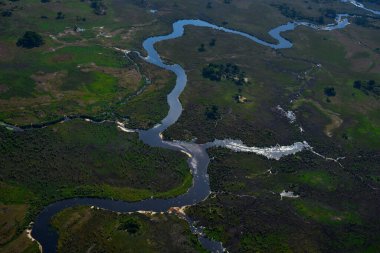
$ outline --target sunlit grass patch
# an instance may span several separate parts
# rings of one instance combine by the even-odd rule
[[[298,213],[299,213],[306,218],[314,220],[321,223],[332,224],[332,225],[337,224],[346,223],[359,224],[361,223],[360,219],[357,214],[351,211],[340,211],[333,208],[327,205],[320,203],[308,200],[302,199],[298,199],[293,202],[296,209]]]
[[[334,191],[336,189],[337,185],[337,179],[335,179],[332,175],[325,171],[300,171],[302,172],[298,173],[297,180],[298,180],[302,183],[309,185],[318,189],[330,191]]]
[[[348,133],[349,137],[355,138],[358,142],[364,142],[369,144],[373,147],[379,147],[380,145],[380,121],[377,120],[377,118],[373,118],[370,116],[366,116],[362,115],[364,116],[359,116],[356,118],[357,122],[358,123],[354,126],[348,129]]]
[[[25,187],[12,185],[1,182],[0,183],[0,203],[7,204],[20,204],[25,203],[32,198],[33,198],[33,193],[32,193]]]

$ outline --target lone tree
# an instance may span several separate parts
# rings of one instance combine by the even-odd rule
[[[31,48],[38,47],[44,44],[44,42],[41,36],[35,32],[31,31],[27,31],[23,36],[24,37],[19,38],[16,44],[18,47],[22,47],[30,49]]]
[[[336,92],[334,88],[335,87],[326,87],[324,90],[325,95],[329,97],[333,97],[336,96]]]
[[[58,12],[57,13],[56,19],[58,20],[66,18],[65,17],[65,15],[60,11]]]

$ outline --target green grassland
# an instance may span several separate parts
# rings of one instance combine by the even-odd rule
[[[162,43],[157,47],[164,56],[172,61],[181,63],[189,74],[189,85],[181,97],[185,110],[178,123],[169,129],[165,134],[168,138],[179,139],[192,139],[197,137],[199,142],[204,142],[219,138],[229,137],[242,139],[247,143],[262,145],[285,143],[301,138],[296,127],[288,126],[285,118],[282,122],[274,108],[278,104],[297,111],[300,121],[306,130],[305,135],[319,144],[325,142],[327,147],[338,142],[350,151],[359,146],[376,150],[380,144],[378,136],[378,114],[379,100],[377,95],[364,93],[353,87],[354,80],[379,80],[378,72],[380,61],[379,55],[376,51],[378,36],[375,32],[377,28],[360,26],[353,24],[346,29],[330,32],[313,30],[301,27],[296,31],[287,33],[286,37],[293,41],[294,48],[274,51],[243,38],[225,33],[189,27],[184,37],[174,40]],[[230,63],[235,64],[246,73],[249,82],[240,86],[231,81],[209,81],[202,76],[202,69],[210,63],[223,64]],[[220,118],[211,120],[206,117],[207,109],[214,105],[218,106]],[[304,105],[300,103],[306,99],[315,105],[308,108],[310,116],[307,120],[303,118]],[[336,91],[336,97],[327,97],[324,93],[325,87],[333,87]],[[238,94],[248,99],[246,103],[238,103],[235,98]],[[330,118],[323,124],[315,122],[324,116]],[[211,40],[216,40],[216,46],[208,46]],[[204,51],[198,51],[201,44],[206,45]],[[377,19],[372,19],[374,26],[379,25]],[[231,48],[231,41],[240,46]],[[317,132],[311,131],[313,127]],[[294,104],[289,104],[292,99]]]
[[[117,214],[106,211],[93,209],[86,207],[78,207],[64,210],[54,217],[52,222],[54,227],[58,229],[59,235],[58,252],[85,252],[89,250],[96,252],[204,252],[195,236],[192,235],[186,222],[171,214]]]
[[[108,15],[96,15],[88,2],[75,0],[61,2],[53,1],[46,3],[35,0],[29,1],[7,1],[1,6],[1,10],[13,10],[10,17],[1,16],[0,55],[0,120],[19,125],[35,124],[55,120],[66,115],[86,115],[102,118],[129,117],[132,125],[144,128],[156,123],[160,119],[164,117],[167,110],[166,93],[174,86],[168,73],[143,63],[138,57],[126,58],[122,53],[117,51],[114,47],[134,49],[132,44],[142,43],[142,37],[135,43],[135,37],[128,34],[133,32],[133,25],[140,26],[153,21],[153,16],[147,14],[146,10],[137,6],[132,2],[124,3],[120,1],[106,1]],[[24,32],[30,30],[41,34],[45,44],[38,48],[24,49],[16,46],[16,41]],[[156,111],[144,111],[145,105],[151,99],[155,105]],[[58,12],[63,12],[64,19],[56,19]],[[139,99],[135,100],[135,94],[142,89]],[[77,26],[86,30],[80,32],[74,31]],[[118,9],[124,10],[124,13],[116,13]],[[128,102],[132,103],[130,108],[126,109]]]
[[[0,53],[0,120],[22,125],[50,121],[66,115],[83,114],[105,118],[120,117],[132,117],[132,124],[143,128],[155,123],[166,113],[165,93],[172,87],[173,82],[168,82],[167,73],[162,71],[153,76],[149,75],[151,67],[140,66],[138,76],[130,77],[131,72],[135,71],[134,64],[113,48],[141,49],[142,40],[149,36],[169,32],[172,20],[183,18],[193,18],[220,19],[219,12],[230,13],[230,5],[219,2],[210,10],[205,7],[200,14],[197,9],[202,1],[178,1],[175,5],[161,1],[146,3],[135,1],[104,0],[107,10],[107,15],[96,15],[88,2],[76,0],[42,2],[38,0],[4,1],[0,11],[12,10],[12,16],[1,16]],[[40,33],[45,43],[42,47],[30,49],[23,49],[16,46],[16,41],[24,32],[29,30]],[[129,101],[133,109],[125,110],[125,100],[139,89],[143,76],[147,76],[155,88],[143,93],[137,101]],[[272,12],[274,8],[263,5],[246,7],[248,0],[238,7],[237,11],[252,12]],[[237,14],[229,14],[230,22],[235,25],[240,24],[253,33],[250,24],[252,20],[240,20]],[[143,111],[141,105],[150,101],[157,101],[158,110]],[[148,12],[154,8],[161,8],[163,12],[156,15]],[[74,31],[77,26],[86,30],[80,32]],[[101,82],[104,89],[93,89],[90,87],[98,87]],[[65,18],[56,19],[59,11]],[[132,114],[137,107],[140,116]],[[120,115],[114,115],[115,111],[124,113]],[[254,28],[262,28],[262,22]],[[285,19],[281,18],[276,23],[281,23]],[[216,21],[221,23],[226,20]],[[156,95],[152,95],[154,89]]]
[[[190,139],[197,137],[200,143],[212,140],[216,138],[239,138],[250,144],[263,145],[273,145],[273,143],[283,143],[298,139],[298,133],[291,128],[286,120],[278,120],[279,116],[273,110],[277,104],[286,103],[286,98],[279,96],[285,89],[276,84],[280,82],[285,86],[295,86],[288,75],[281,73],[274,74],[276,70],[268,67],[269,61],[276,58],[273,52],[246,39],[220,32],[189,27],[184,37],[158,45],[159,50],[166,57],[182,64],[188,72],[189,78],[188,86],[181,97],[184,107],[184,111],[178,122],[165,133],[168,138],[179,139]],[[202,69],[210,63],[232,63],[238,65],[246,74],[248,82],[242,85],[237,85],[233,81],[225,80],[218,82],[205,79],[202,75]],[[219,107],[220,119],[211,120],[206,117],[207,108],[215,105]],[[206,46],[206,52],[198,52],[199,45],[203,43],[207,45],[214,37],[216,41],[216,46]],[[238,103],[235,98],[238,94],[248,99],[245,103]],[[232,48],[230,40],[240,46]],[[191,58],[186,54],[191,53]]]
[[[155,96],[155,101],[160,100],[160,110],[145,111],[143,116],[132,115],[137,103],[139,105],[152,97],[149,92],[143,93],[139,101],[130,101],[132,110],[125,110],[123,100],[140,88],[135,79],[128,83],[121,75],[126,75],[134,65],[113,49],[113,47],[141,49],[141,43],[143,39],[154,34],[164,33],[170,30],[171,21],[182,18],[201,18],[214,23],[241,30],[268,40],[267,30],[291,19],[279,11],[279,6],[285,3],[281,1],[273,1],[269,3],[253,3],[247,0],[234,1],[230,3],[221,0],[212,2],[212,8],[208,8],[203,1],[176,1],[176,3],[157,1],[150,2],[107,0],[103,1],[107,7],[107,15],[96,15],[88,2],[72,0],[63,2],[53,1],[45,3],[35,0],[26,1],[6,2],[2,9],[14,9],[11,17],[1,17],[2,26],[1,41],[0,105],[1,103],[0,119],[13,123],[22,124],[38,123],[55,119],[70,114],[85,114],[93,116],[106,117],[128,116],[134,119],[133,125],[144,127],[149,126],[159,119],[157,112],[164,111],[164,91],[168,90],[172,83],[165,83],[167,88],[161,90],[160,96]],[[326,1],[321,9],[316,1],[311,1],[307,4],[301,1],[293,1],[287,4],[291,8],[298,10],[298,19],[307,18],[315,19],[324,14],[325,10],[333,8],[339,11],[357,13],[357,10],[346,4]],[[42,34],[46,44],[40,48],[28,49],[17,48],[15,42],[26,30],[33,30]],[[105,89],[91,89],[101,83],[107,84]],[[97,65],[85,71],[77,66]],[[64,13],[64,19],[55,19],[58,12]],[[85,32],[74,32],[75,27],[85,28]],[[149,13],[150,8],[162,10],[155,14]],[[115,110],[121,113],[121,115],[114,115]],[[122,74],[114,74],[120,70]],[[327,23],[332,19],[326,18]]]

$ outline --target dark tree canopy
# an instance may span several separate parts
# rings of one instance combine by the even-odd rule
[[[219,111],[219,107],[215,105],[211,105],[213,106],[207,108],[206,111],[205,116],[206,114],[207,119],[212,120],[217,120],[221,118],[221,115]]]
[[[360,90],[367,95],[371,95],[380,96],[380,84],[376,83],[376,81],[374,80],[360,81],[362,80],[356,80],[353,85],[354,88]]]
[[[91,6],[94,10],[94,13],[97,15],[106,15],[107,6],[101,1],[103,0],[91,0]]]
[[[38,47],[44,44],[44,42],[41,36],[35,32],[31,31],[27,31],[23,36],[24,37],[19,38],[16,44],[18,47],[31,48]]]
[[[325,95],[329,97],[331,97],[336,96],[336,92],[334,87],[326,87],[324,90]]]
[[[118,230],[124,230],[128,231],[128,233],[132,234],[136,234],[140,229],[140,225],[137,220],[133,219],[126,219],[128,220],[123,220],[119,226]]]
[[[211,63],[206,67],[204,67],[202,73],[203,77],[211,80],[212,81],[216,81],[227,80],[234,81],[236,84],[241,85],[245,83],[244,78],[245,80],[245,72],[241,71],[239,67],[237,65],[229,63],[225,64],[217,64]]]

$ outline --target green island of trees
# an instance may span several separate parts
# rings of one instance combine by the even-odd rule
[[[211,63],[206,67],[204,67],[202,73],[203,77],[211,80],[212,81],[218,81],[227,80],[234,81],[237,85],[241,85],[244,84],[246,76],[245,77],[245,72],[241,71],[239,67],[237,65],[229,63],[225,64],[217,64]]]
[[[22,37],[18,39],[18,40],[16,44],[18,47],[22,47],[30,49],[32,48],[39,47],[44,44],[43,38],[38,34],[36,32],[30,31],[26,31]]]
[[[380,84],[376,83],[376,81],[374,80],[370,80],[366,81],[356,80],[353,85],[353,87],[359,90],[360,90],[367,95],[373,94],[372,95],[380,96]]]

